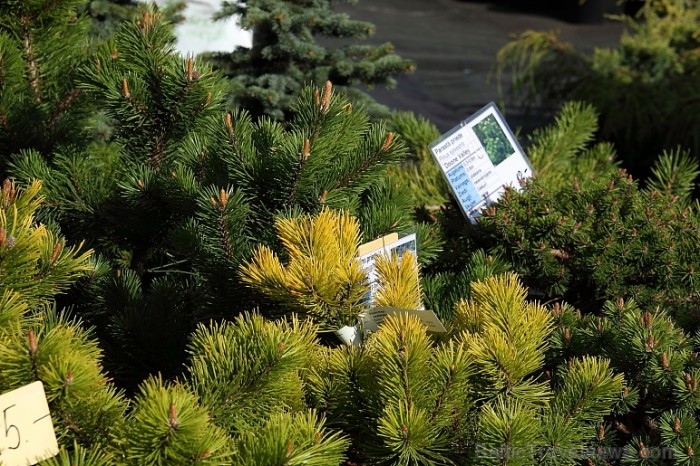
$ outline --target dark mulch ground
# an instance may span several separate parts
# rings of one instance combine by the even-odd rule
[[[415,61],[418,70],[411,75],[400,78],[397,88],[392,90],[377,89],[372,92],[376,99],[392,108],[413,111],[423,115],[445,132],[490,101],[499,102],[499,92],[495,77],[491,76],[496,54],[512,35],[529,29],[544,30],[559,30],[563,38],[572,43],[580,50],[591,50],[596,47],[611,47],[618,43],[623,27],[619,22],[603,20],[596,24],[581,24],[570,21],[571,16],[565,8],[551,6],[562,5],[566,0],[359,0],[355,5],[342,3],[337,7],[354,18],[371,22],[376,26],[376,33],[371,40],[376,43],[390,42],[394,44],[397,54]],[[511,126],[525,129],[542,123],[534,116],[524,119],[517,108],[510,106],[505,99],[507,117]]]

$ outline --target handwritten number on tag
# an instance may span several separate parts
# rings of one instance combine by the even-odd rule
[[[52,424],[51,415],[43,387],[39,380],[30,384],[0,395],[0,449],[1,463],[5,466],[24,466],[38,463],[57,454],[59,450]]]
[[[3,410],[3,422],[5,426],[5,436],[7,440],[9,438],[13,429],[15,431],[17,440],[15,446],[9,446],[9,448],[14,450],[20,447],[21,439],[19,428],[13,424],[9,424],[7,418],[8,412],[11,408],[16,407],[14,403]]]

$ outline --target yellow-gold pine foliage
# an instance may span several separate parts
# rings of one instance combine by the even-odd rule
[[[293,311],[304,314],[313,319],[323,330],[335,330],[344,325],[354,325],[362,308],[361,300],[369,290],[365,273],[356,257],[361,236],[358,221],[348,213],[325,208],[316,216],[307,215],[277,220],[275,226],[289,261],[285,265],[269,247],[260,246],[255,250],[252,258],[241,266],[241,279],[247,284]]]
[[[41,182],[36,180],[23,189],[17,188],[13,182],[5,180],[0,188],[0,278],[0,294],[19,293],[23,301],[31,307],[51,300],[53,296],[65,290],[79,277],[91,269],[88,260],[93,251],[84,251],[82,245],[68,247],[64,239],[36,220],[36,213],[44,201],[40,194]]]
[[[417,309],[421,307],[421,294],[419,272],[416,256],[412,252],[407,250],[401,257],[394,253],[390,255],[379,255],[375,260],[375,268],[380,286],[375,297],[376,305],[382,307],[396,307],[406,309]]]
[[[527,291],[519,282],[515,274],[511,273],[492,277],[472,284],[472,301],[460,301],[456,306],[454,323],[456,332],[462,331],[468,344],[470,354],[497,391],[504,389],[512,394],[523,383],[525,378],[542,367],[547,346],[547,339],[552,330],[553,318],[544,306],[526,301]]]

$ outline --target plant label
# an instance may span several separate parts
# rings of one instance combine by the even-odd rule
[[[496,105],[492,102],[431,144],[430,148],[465,216],[475,224],[483,209],[500,197],[506,186],[520,188],[522,179],[532,176],[533,170],[526,156]]]
[[[417,247],[416,234],[412,233],[400,238],[397,233],[394,233],[362,245],[358,249],[358,257],[367,275],[367,279],[370,286],[370,290],[366,296],[363,302],[369,305],[372,303],[372,297],[376,292],[379,286],[374,265],[376,256],[382,254],[390,255],[395,253],[401,258],[405,251],[409,250],[415,255],[417,255]]]
[[[372,297],[379,287],[375,270],[375,258],[381,254],[390,255],[394,253],[401,257],[407,249],[417,255],[417,238],[415,232],[401,237],[395,232],[359,246],[357,257],[365,271],[370,289],[361,302],[367,306],[371,306],[373,299]],[[361,322],[354,326],[345,326],[334,332],[345,345],[361,345],[363,334],[363,329],[375,330],[384,317],[375,319],[370,315],[379,311],[369,311],[360,315]]]
[[[28,466],[57,455],[59,451],[51,417],[42,382],[38,381],[15,390],[0,395],[0,463],[4,466]]]
[[[403,309],[394,307],[377,307],[368,311],[362,315],[363,326],[365,331],[377,331],[379,326],[387,316],[401,313],[410,315],[418,318],[422,324],[426,326],[428,331],[433,332],[445,333],[447,331],[442,323],[432,310]]]

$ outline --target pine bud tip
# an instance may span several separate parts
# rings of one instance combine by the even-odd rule
[[[642,441],[640,441],[639,444],[639,457],[645,459],[649,457],[649,451]]]
[[[122,81],[122,88],[124,97],[128,99],[131,97],[130,91],[128,85],[127,80],[125,77]]]
[[[30,329],[28,333],[28,341],[29,351],[31,356],[34,356],[38,350],[38,345],[36,335],[34,331]]]
[[[61,242],[59,242],[54,245],[50,258],[50,263],[54,263],[58,257],[61,251],[63,246]]]
[[[305,140],[302,152],[302,156],[303,160],[305,160],[309,157],[310,153],[310,141],[307,137]]]
[[[179,422],[177,417],[177,413],[176,406],[174,402],[170,402],[169,413],[169,424],[172,429],[177,429],[179,426]]]
[[[329,108],[332,95],[332,85],[331,81],[326,81],[322,95],[321,100],[321,111],[327,111]]]
[[[156,15],[152,14],[148,11],[144,11],[143,16],[143,28],[145,31],[149,31],[153,29],[155,23],[155,19]]]
[[[563,335],[563,341],[566,345],[567,344],[570,342],[571,338],[571,330],[567,327],[568,328],[564,328]]]
[[[388,132],[385,140],[382,146],[381,151],[384,151],[388,150],[391,145],[393,141],[394,135],[394,133],[390,131],[391,132]]]
[[[187,68],[186,73],[187,79],[188,81],[192,81],[193,75],[193,58],[189,56],[187,63]]]

